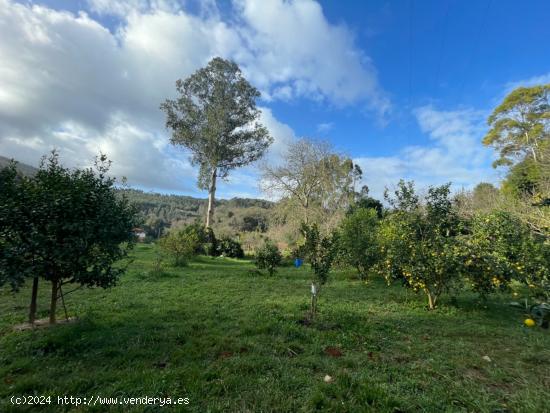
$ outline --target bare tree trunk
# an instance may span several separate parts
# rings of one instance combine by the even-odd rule
[[[49,320],[50,324],[55,324],[56,322],[56,309],[58,293],[58,282],[57,278],[52,280],[51,293],[50,312],[49,316]]]
[[[214,167],[211,174],[209,190],[208,204],[208,208],[206,220],[206,228],[211,227],[213,220],[214,212],[215,204],[214,206],[215,199],[216,185],[217,169]]]
[[[310,319],[312,321],[313,321],[316,315],[317,307],[317,303],[319,292],[319,287],[316,282],[312,282],[311,287],[312,298],[311,298]]]
[[[535,150],[536,149],[532,146],[530,146],[531,151],[533,156],[533,159],[535,163],[538,163],[537,156]],[[525,132],[526,142],[528,146],[530,144],[530,140],[529,135],[527,132]],[[535,139],[534,144],[534,145],[538,147],[538,146]]]
[[[34,276],[33,281],[31,297],[31,301],[29,311],[29,322],[30,324],[34,324],[36,318],[37,302],[37,294],[38,290],[39,278]]]
[[[432,292],[426,289],[427,290],[425,290],[428,297],[428,299],[429,309],[431,310],[435,309],[437,298],[437,296],[433,295]]]

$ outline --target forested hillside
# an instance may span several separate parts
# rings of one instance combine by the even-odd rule
[[[23,163],[18,162],[17,165],[17,171],[21,174],[25,176],[31,176],[35,174],[37,170],[37,168],[31,166]],[[12,159],[2,156],[0,156],[0,169],[10,164],[11,160]]]
[[[135,189],[126,188],[118,190],[121,194],[125,194],[129,200],[137,206],[142,217],[143,227],[150,237],[156,238],[171,227],[192,223],[197,221],[204,222],[207,205],[207,199],[196,198],[189,196],[160,194],[151,192],[146,192]],[[272,202],[260,199],[234,198],[229,200],[221,199],[215,201],[217,213],[213,227],[217,234],[233,236],[243,232],[265,232],[268,228],[268,210],[274,206]],[[25,176],[33,176],[38,168],[17,161],[17,172]],[[8,165],[12,159],[0,155],[0,168]]]
[[[187,196],[158,194],[134,189],[119,189],[120,193],[126,195],[129,200],[137,206],[143,218],[144,229],[152,237],[156,237],[164,232],[166,228],[192,223],[197,221],[204,222],[208,200]],[[259,199],[234,198],[229,200],[220,199],[216,201],[216,217],[213,227],[217,234],[233,236],[241,232],[265,232],[268,227],[268,219],[269,209],[275,205],[271,202]]]

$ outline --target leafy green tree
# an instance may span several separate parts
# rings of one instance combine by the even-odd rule
[[[516,268],[520,274],[518,278],[531,288],[532,295],[540,298],[547,302],[550,300],[550,244],[542,241],[536,237],[529,237],[524,239],[521,257],[516,264]]]
[[[544,243],[544,239],[535,235],[519,218],[508,212],[502,211],[496,211],[489,213],[476,214],[468,225],[467,234],[461,237],[463,258],[462,262],[463,276],[470,283],[472,288],[483,296],[498,290],[506,289],[512,279],[522,282],[533,288],[534,295],[548,296],[550,292],[550,246]]]
[[[214,256],[216,255],[217,241],[213,230],[209,227],[205,227],[198,222],[184,226],[176,230],[188,235],[188,240],[197,240],[192,242],[193,248],[192,255],[204,254]]]
[[[217,251],[218,255],[221,255],[232,258],[244,258],[244,252],[240,243],[232,238],[226,237],[222,237],[218,242],[217,247]]]
[[[521,268],[519,262],[524,239],[528,234],[521,222],[508,213],[501,211],[497,211],[489,213],[477,213],[468,224],[467,234],[461,237],[461,245],[463,258],[462,273],[465,279],[470,283],[473,290],[478,292],[484,297],[489,293],[499,289],[505,289],[513,278],[517,278],[517,267]]]
[[[202,247],[203,253],[209,256],[216,256],[218,252],[218,241],[212,228],[206,227],[203,232],[202,241]]]
[[[267,240],[261,248],[256,252],[256,257],[255,261],[256,265],[259,269],[266,269],[271,277],[276,273],[276,267],[280,265],[282,261],[282,256],[277,246]]]
[[[366,279],[370,270],[377,262],[379,258],[378,231],[379,220],[375,209],[370,209],[358,208],[343,220],[339,233],[339,251],[345,263],[354,267],[357,271],[361,279]]]
[[[499,150],[499,157],[492,166],[511,166],[502,186],[502,191],[505,196],[503,208],[514,213],[535,232],[548,238],[550,233],[550,84],[531,87],[521,87],[511,92],[493,112],[488,120],[491,128],[484,138],[483,143]]]
[[[524,198],[532,200],[540,194],[540,183],[542,178],[540,165],[536,163],[533,159],[525,159],[511,167],[503,182],[502,187],[503,193],[514,199],[520,199]],[[550,196],[550,194],[546,194],[546,196]]]
[[[310,263],[313,274],[312,287],[311,318],[316,312],[317,304],[317,300],[321,287],[328,281],[328,277],[336,254],[336,250],[337,242],[334,235],[323,235],[316,224],[309,224],[303,223],[301,227],[301,231],[304,238],[303,244],[299,247],[298,254],[306,259]]]
[[[480,182],[472,191],[463,190],[454,195],[453,202],[457,210],[460,217],[465,220],[469,220],[475,215],[479,213],[485,213],[490,212],[496,209],[502,209],[504,200],[501,191],[492,184],[490,183]]]
[[[520,218],[522,222],[528,226],[532,232],[550,240],[550,150],[548,154],[540,165],[536,165],[530,160],[523,161],[512,167],[502,186],[502,191],[505,196],[502,204],[502,208],[512,213]]]
[[[500,157],[493,163],[495,167],[503,165],[509,166],[525,159],[532,159],[536,164],[542,160],[542,150],[550,144],[549,132],[550,124],[550,84],[538,86],[518,88],[511,92],[493,112],[488,119],[490,130],[483,139],[483,144],[494,147],[499,150]]]
[[[12,248],[19,248],[22,258],[14,261],[2,259],[0,273],[7,274],[23,269],[22,274],[33,276],[37,287],[37,276],[51,282],[50,323],[56,323],[56,310],[58,298],[63,296],[61,287],[71,282],[85,286],[98,286],[106,288],[114,285],[125,269],[122,265],[114,265],[127,255],[134,242],[132,230],[138,222],[135,208],[123,197],[118,197],[114,189],[115,180],[106,176],[110,164],[103,155],[96,160],[96,169],[70,170],[59,165],[57,153],[53,152],[49,158],[44,158],[38,171],[34,177],[20,180],[16,186],[21,195],[13,200],[16,214],[24,210],[25,225],[18,221],[2,222],[2,239]],[[34,321],[34,313],[29,319]]]
[[[493,207],[494,208],[497,204],[500,196],[499,191],[493,184],[484,182],[480,182],[474,189],[472,194],[474,205],[474,209],[480,210],[488,206],[489,208]]]
[[[453,207],[450,197],[450,184],[429,188],[423,205],[415,191],[413,182],[400,181],[393,197],[388,197],[390,204],[394,206],[394,210],[386,216],[381,224],[380,233],[381,251],[385,259],[380,261],[377,266],[380,273],[389,281],[397,278],[403,280],[404,284],[416,291],[423,291],[427,296],[429,309],[434,309],[441,295],[455,286],[459,280],[460,250],[455,239],[460,230],[460,222]]]
[[[148,235],[158,239],[162,234],[163,229],[167,226],[166,222],[154,215],[149,215],[145,221],[145,225]]]
[[[159,246],[163,252],[172,257],[175,266],[185,266],[191,257],[195,255],[201,248],[201,240],[198,232],[184,228],[186,229],[173,230],[161,238],[159,242]]]
[[[378,200],[374,198],[369,196],[369,190],[368,186],[364,185],[361,189],[361,191],[356,194],[356,198],[353,204],[349,208],[347,213],[348,215],[352,214],[355,210],[360,209],[375,209],[378,218],[382,218],[384,209],[382,203]]]
[[[251,163],[259,159],[273,141],[265,127],[258,122],[260,114],[255,101],[261,94],[243,76],[239,68],[235,63],[216,57],[210,61],[206,67],[200,69],[185,80],[177,80],[176,85],[179,96],[176,100],[168,99],[160,106],[166,114],[166,127],[172,130],[171,143],[175,145],[182,145],[192,153],[191,161],[200,168],[198,184],[201,189],[208,189],[209,196],[206,227],[212,226],[215,203],[216,182],[217,178],[226,178],[231,170]]]
[[[15,162],[12,162],[0,170],[0,287],[8,282],[13,291],[17,291],[27,278],[32,277],[33,283],[31,301],[29,312],[29,323],[34,323],[36,311],[38,286],[38,276],[34,270],[34,263],[37,258],[32,246],[32,242],[30,238],[32,222],[29,215],[32,211],[31,202],[34,193],[31,189],[30,179],[26,176],[20,176],[17,171]]]
[[[388,188],[385,189],[384,193],[384,197],[387,203],[391,205],[396,211],[407,212],[416,211],[420,206],[420,197],[416,193],[413,181],[404,181],[402,178],[398,183],[392,197]]]

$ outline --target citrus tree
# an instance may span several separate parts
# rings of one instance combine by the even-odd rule
[[[488,213],[475,215],[468,224],[467,235],[461,237],[461,243],[463,259],[463,276],[473,289],[483,296],[496,290],[506,288],[511,280],[518,277],[518,271],[523,267],[519,263],[524,240],[527,234],[521,223],[511,215],[502,211],[495,211]]]
[[[0,265],[0,274],[14,274],[19,271],[34,278],[29,320],[33,321],[39,277],[51,283],[50,323],[56,323],[56,308],[58,299],[63,296],[62,287],[67,284],[76,284],[82,286],[98,286],[106,288],[114,285],[126,267],[116,263],[126,256],[134,244],[133,228],[138,224],[137,211],[124,196],[118,196],[114,187],[116,180],[107,176],[110,164],[103,155],[96,160],[96,168],[70,170],[60,165],[56,151],[47,158],[43,158],[40,168],[32,178],[12,180],[13,172],[7,172],[8,184],[2,186],[2,200],[6,196],[11,197],[14,217],[2,217],[2,230],[0,234],[0,243],[7,246],[8,250],[3,249]],[[8,256],[15,253],[19,254],[18,259]],[[10,193],[15,186],[16,194]]]
[[[459,278],[460,249],[455,236],[460,232],[460,224],[450,199],[450,184],[429,188],[423,204],[415,192],[413,183],[400,181],[394,198],[388,199],[389,203],[394,206],[394,210],[381,222],[380,235],[380,250],[384,256],[377,266],[378,270],[389,282],[397,278],[402,280],[405,286],[426,293],[429,309],[434,309],[441,295],[457,285]]]
[[[18,291],[21,286],[29,277],[33,278],[32,296],[29,311],[29,322],[33,323],[35,318],[38,283],[39,279],[34,267],[37,257],[30,238],[32,231],[30,215],[33,209],[29,208],[34,193],[31,190],[31,182],[28,177],[18,175],[15,162],[13,162],[4,168],[0,169],[0,287],[8,283],[13,291]]]
[[[543,238],[534,234],[526,224],[517,217],[505,211],[494,211],[489,213],[475,215],[468,224],[467,235],[461,237],[461,244],[463,257],[462,264],[463,276],[475,291],[479,292],[483,296],[494,291],[506,289],[511,280],[517,280],[531,286],[534,295],[548,296],[550,285],[550,250]]]
[[[377,210],[372,208],[358,208],[346,216],[341,225],[339,233],[339,255],[344,263],[353,267],[356,269],[361,279],[366,279],[369,271],[377,262],[380,254],[377,237],[379,222]]]
[[[198,252],[201,248],[201,240],[199,232],[194,230],[193,226],[189,226],[185,228],[171,231],[160,239],[159,244],[161,250],[171,257],[172,257],[174,266],[185,266],[190,258]]]
[[[326,283],[336,254],[336,243],[334,235],[323,235],[316,224],[309,224],[303,223],[301,227],[301,231],[304,238],[304,242],[299,248],[299,255],[305,258],[310,263],[313,275],[312,284],[312,292],[311,315],[313,317],[316,311],[317,300],[321,286]]]
[[[260,269],[266,269],[270,276],[274,275],[276,271],[276,267],[280,265],[282,260],[282,256],[277,246],[267,240],[262,247],[257,251],[256,256],[256,266]]]

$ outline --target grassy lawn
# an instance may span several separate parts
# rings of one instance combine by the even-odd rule
[[[5,289],[0,292],[0,412],[23,411],[84,411],[295,412],[322,411],[347,412],[448,412],[548,412],[550,404],[550,332],[522,327],[523,312],[508,305],[511,296],[496,295],[484,307],[474,295],[462,294],[452,301],[447,296],[436,311],[425,311],[425,298],[397,286],[387,288],[381,279],[366,285],[353,278],[353,272],[336,272],[321,293],[318,321],[309,327],[299,323],[309,306],[308,269],[282,268],[275,277],[251,275],[252,262],[226,259],[200,258],[183,269],[169,268],[163,276],[151,276],[154,252],[151,245],[138,245],[131,268],[117,287],[109,290],[83,289],[66,297],[70,313],[79,316],[78,322],[34,331],[13,332],[12,325],[25,321],[29,296],[28,288],[15,296]],[[83,406],[12,407],[9,396],[33,394],[59,396],[156,396],[189,397],[189,405],[172,408]],[[40,317],[47,316],[48,290],[41,284]],[[323,379],[328,373],[334,380],[328,384]]]

